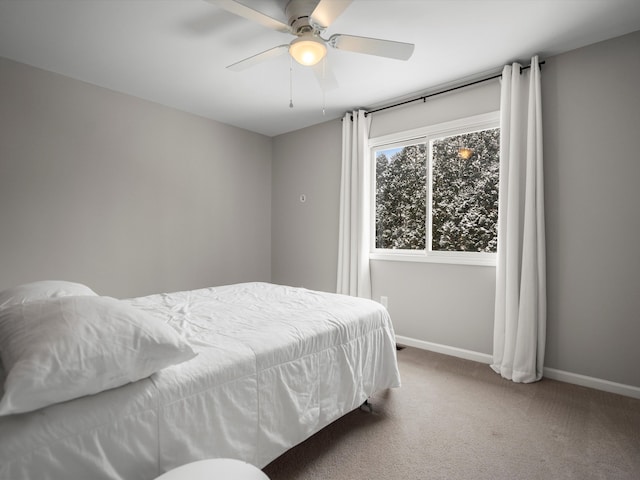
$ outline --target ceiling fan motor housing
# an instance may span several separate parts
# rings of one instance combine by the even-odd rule
[[[317,0],[290,0],[286,7],[285,11],[291,31],[295,35],[299,35],[310,32],[317,34],[321,31],[320,26],[314,25],[311,22],[311,16],[317,4]]]

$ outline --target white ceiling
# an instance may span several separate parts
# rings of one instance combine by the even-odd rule
[[[498,71],[503,64],[517,60],[527,63],[534,53],[546,57],[640,29],[640,0],[355,0],[324,34],[342,33],[415,43],[415,53],[407,62],[329,49],[328,60],[340,87],[324,93],[309,68],[293,63],[293,108],[289,108],[290,59],[285,55],[241,72],[228,71],[225,66],[271,47],[287,43],[293,38],[227,12],[202,0],[0,0],[0,55],[18,61],[263,134],[273,136],[342,116],[347,111],[357,107],[371,108],[465,78]],[[286,21],[281,13],[287,0],[243,0],[248,5]]]

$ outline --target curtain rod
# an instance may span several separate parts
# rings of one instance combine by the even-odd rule
[[[365,113],[365,117],[371,114],[385,110],[421,100],[425,102],[427,98],[439,95],[484,82],[495,79],[500,78],[503,74],[498,74],[476,80],[465,84],[439,91],[412,99],[390,105],[369,111]],[[520,74],[524,70],[528,69],[532,66],[530,65],[520,67]],[[545,64],[545,60],[538,64],[541,65]]]

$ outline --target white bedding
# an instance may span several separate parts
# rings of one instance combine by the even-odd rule
[[[92,396],[84,397],[28,413],[0,418],[0,480],[92,479],[147,480],[184,463],[211,457],[228,457],[240,459],[261,467],[366,400],[373,392],[400,385],[393,330],[387,311],[374,301],[264,283],[250,283],[174,293],[154,295],[127,300],[131,305],[159,314],[188,340],[198,355],[185,363],[166,368],[148,378]]]

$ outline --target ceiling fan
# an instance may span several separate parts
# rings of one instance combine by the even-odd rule
[[[401,60],[409,60],[415,48],[413,44],[388,40],[341,34],[335,34],[323,39],[322,34],[345,9],[351,4],[352,0],[290,0],[285,7],[284,15],[288,20],[288,24],[269,16],[235,0],[204,0],[229,12],[256,22],[274,30],[291,34],[297,37],[289,43],[277,46],[227,66],[229,70],[238,71],[243,70],[263,61],[279,56],[287,52],[299,63],[306,66],[316,66],[326,55],[328,46],[335,49],[384,57]],[[327,75],[323,70],[323,77]]]

